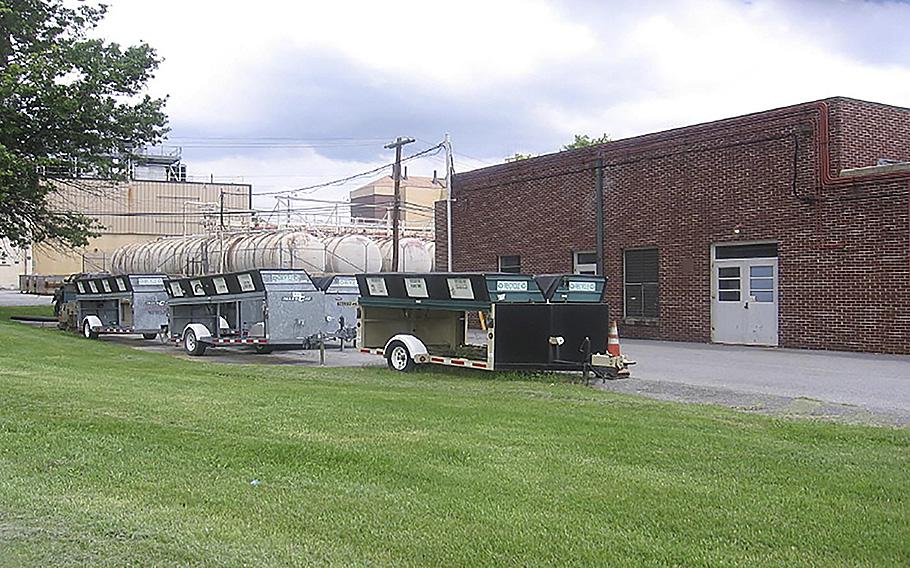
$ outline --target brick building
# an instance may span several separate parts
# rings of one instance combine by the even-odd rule
[[[453,269],[460,271],[514,270],[529,273],[594,271],[597,258],[597,188],[603,186],[603,272],[608,278],[607,297],[626,337],[896,353],[910,352],[910,109],[838,97],[572,150],[458,174],[453,184]],[[437,214],[437,266],[445,266],[446,240],[445,214]]]

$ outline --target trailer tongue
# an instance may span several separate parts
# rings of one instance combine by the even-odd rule
[[[358,344],[363,352],[383,355],[392,369],[406,372],[419,364],[437,364],[488,370],[590,371],[605,378],[627,377],[630,360],[605,354],[610,324],[609,306],[602,301],[605,281],[602,277],[579,275],[550,275],[539,278],[518,274],[434,273],[422,274],[378,273],[356,275],[361,297],[358,318]],[[477,313],[484,339],[475,345],[469,342],[468,323],[472,313]]]

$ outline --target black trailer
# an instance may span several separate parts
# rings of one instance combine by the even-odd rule
[[[185,351],[192,355],[202,355],[208,347],[253,346],[259,353],[267,353],[277,349],[308,349],[318,346],[325,329],[324,293],[318,290],[307,273],[301,270],[262,270],[172,279],[167,282],[169,314],[169,336],[175,342],[182,342]]]
[[[628,360],[606,355],[610,318],[609,306],[602,301],[605,279],[596,276],[564,275],[543,277],[544,290],[533,276],[518,274],[434,273],[422,274],[378,273],[357,275],[361,297],[358,324],[358,344],[360,351],[385,356],[391,369],[408,372],[418,364],[436,364],[485,370],[510,370],[593,371],[604,376],[614,377],[628,375]],[[468,342],[468,322],[470,313],[477,313],[484,332],[482,345]]]
[[[69,303],[70,309],[61,311],[61,325],[78,330],[87,338],[93,339],[102,334],[140,334],[146,339],[154,339],[167,324],[167,296],[164,289],[165,276],[157,274],[134,274],[130,275],[97,275],[76,277],[71,283],[75,292],[75,298]]]

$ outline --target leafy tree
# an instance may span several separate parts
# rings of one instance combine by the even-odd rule
[[[524,154],[516,152],[514,155],[505,159],[507,163],[515,162],[528,159],[533,157],[532,154]]]
[[[577,134],[574,135],[574,141],[571,143],[563,146],[563,150],[569,150],[587,147],[612,141],[610,138],[605,132],[601,137],[592,139],[588,135],[584,134],[581,135]]]
[[[47,180],[54,172],[75,165],[101,179],[119,179],[124,176],[131,152],[140,147],[159,143],[167,131],[163,100],[142,94],[159,61],[154,50],[144,43],[126,48],[88,36],[105,14],[106,6],[66,0],[0,0],[0,235],[21,246],[31,242],[53,241],[62,245],[79,246],[94,234],[92,220],[76,213],[56,210],[52,203],[55,186]],[[54,183],[80,185],[80,181],[69,179]],[[82,183],[82,189],[89,191],[90,185]]]

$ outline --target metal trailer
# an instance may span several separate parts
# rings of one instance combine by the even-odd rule
[[[164,289],[165,276],[156,274],[135,274],[118,276],[104,275],[79,276],[72,281],[76,296],[60,314],[62,326],[80,330],[86,338],[95,339],[101,334],[140,334],[146,339],[154,339],[167,324],[167,296]]]
[[[360,293],[356,278],[352,275],[327,275],[320,277],[312,277],[314,284],[325,293],[325,315],[326,325],[324,331],[326,339],[338,341],[342,350],[346,342],[354,344],[356,337],[357,306]]]
[[[606,282],[602,277],[579,275],[561,275],[542,279],[544,291],[533,276],[517,274],[430,273],[426,274],[379,273],[357,275],[361,295],[358,322],[358,344],[360,351],[385,356],[391,369],[410,372],[417,364],[435,364],[486,370],[536,370],[592,372],[605,379],[629,375],[627,359],[606,355],[610,318],[609,306],[601,300]],[[483,344],[473,345],[468,342],[468,319],[471,312],[477,312],[484,334]]]
[[[318,346],[325,330],[324,293],[318,289],[305,271],[284,269],[262,270],[172,279],[166,283],[169,309],[169,336],[175,343],[182,342],[184,350],[191,355],[202,355],[208,347],[253,346],[258,353],[268,353],[277,349],[308,349]]]

